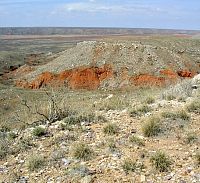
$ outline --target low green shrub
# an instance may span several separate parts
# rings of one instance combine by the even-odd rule
[[[144,136],[148,137],[157,136],[161,131],[161,129],[160,118],[156,117],[150,117],[144,124],[142,128],[142,133],[143,131]]]
[[[160,172],[166,172],[170,170],[172,162],[168,156],[163,152],[159,151],[157,151],[150,159],[150,161],[152,164],[156,169],[157,170]]]
[[[147,104],[151,104],[155,103],[155,98],[151,97],[147,97],[145,100],[146,105]]]
[[[200,114],[200,101],[195,101],[191,102],[188,106],[187,104],[187,109],[190,113],[191,112],[195,113]]]
[[[145,105],[138,107],[130,111],[130,117],[142,116],[143,115],[153,110],[152,109],[152,108],[146,105]]]
[[[29,157],[27,164],[27,166],[30,171],[34,171],[41,168],[45,165],[45,161],[44,157],[43,157],[39,155],[31,155],[33,156]]]
[[[127,173],[130,172],[134,172],[135,171],[137,166],[136,167],[136,162],[129,159],[125,160],[122,166],[123,170]]]
[[[36,129],[35,127],[32,133],[34,136],[39,137],[40,137],[46,134],[46,132],[45,128],[40,127],[36,127]]]
[[[191,144],[195,143],[198,139],[197,135],[194,133],[190,133],[188,134],[187,135],[185,141],[187,144]]]
[[[172,112],[170,111],[166,111],[162,113],[161,114],[162,117],[171,119],[176,120],[177,119],[181,119],[187,121],[191,118],[190,117],[185,110],[181,110],[179,111]]]
[[[131,136],[129,139],[131,143],[133,143],[139,146],[145,146],[144,140],[136,136]]]
[[[78,159],[89,160],[91,157],[93,153],[93,152],[89,147],[89,146],[83,143],[78,143],[80,144],[76,144],[73,150],[73,156]]]
[[[109,135],[115,135],[117,133],[118,129],[118,128],[115,124],[109,123],[111,124],[107,124],[103,129],[104,134]]]

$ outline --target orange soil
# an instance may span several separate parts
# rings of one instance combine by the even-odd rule
[[[162,75],[168,77],[168,78],[174,80],[172,79],[176,80],[178,78],[178,74],[175,72],[169,69],[164,69],[166,70],[161,70],[160,73]]]
[[[67,87],[71,89],[81,89],[94,90],[100,87],[102,81],[107,79],[114,78],[114,72],[111,65],[106,64],[101,67],[80,67],[68,70],[63,71],[58,74],[54,74],[50,72],[45,72],[41,74],[35,79],[31,83],[24,80],[18,80],[15,85],[17,86],[25,88],[38,89],[42,87],[48,86],[55,87],[63,86]],[[193,77],[195,74],[188,71],[181,71],[175,72],[172,70],[167,69],[165,70],[161,70],[160,73],[161,76],[156,76],[149,74],[142,74],[135,76],[128,76],[128,68],[123,67],[121,71],[120,78],[122,81],[127,80],[130,85],[139,86],[163,86],[168,82],[172,83],[177,81],[181,77]]]
[[[131,77],[129,81],[132,82],[130,83],[136,86],[164,86],[165,84],[165,78],[161,77],[159,77],[147,74],[142,74],[140,75]]]
[[[21,87],[34,89],[38,89],[44,86],[54,86],[52,87],[59,86],[63,86],[67,85],[69,88],[74,89],[85,89],[92,90],[97,89],[100,85],[101,81],[112,77],[113,76],[113,72],[111,66],[107,65],[104,65],[104,66],[100,68],[96,67],[81,67],[69,70],[64,71],[57,75],[49,72],[45,72],[39,75],[36,79],[29,83],[30,82],[24,81],[18,81],[17,80],[16,85]]]
[[[187,70],[183,70],[181,71],[177,71],[177,74],[181,77],[189,77],[190,78],[194,76],[196,74],[193,72],[191,72]]]

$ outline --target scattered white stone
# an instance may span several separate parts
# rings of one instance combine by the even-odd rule
[[[145,175],[141,175],[140,180],[141,182],[145,182],[146,180],[146,179]]]

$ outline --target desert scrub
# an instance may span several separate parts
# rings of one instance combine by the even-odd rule
[[[129,101],[130,100],[122,96],[113,96],[110,98],[104,99],[104,101],[102,101],[102,102],[98,104],[97,108],[100,110],[107,110],[105,111],[114,110],[121,110],[128,107],[130,105]]]
[[[17,145],[16,149],[21,152],[26,151],[26,150],[30,149],[35,146],[32,142],[32,140],[29,136],[29,138],[24,138],[20,140],[17,144]]]
[[[55,150],[51,153],[50,158],[51,161],[56,162],[54,161],[58,161],[63,158],[64,158],[65,154],[65,151],[61,149],[62,150]]]
[[[144,135],[144,136],[148,137],[157,136],[161,131],[161,126],[160,119],[161,118],[157,117],[153,116],[155,117],[151,117],[148,119],[146,121],[143,125],[142,127],[142,131]]]
[[[61,123],[59,126],[60,130],[64,130],[63,131],[65,130],[72,131],[75,129],[70,125],[65,123]]]
[[[180,119],[187,121],[191,118],[190,117],[188,113],[184,110],[180,110],[180,111],[173,112],[169,111],[162,112],[161,115],[163,118],[168,118],[173,120]]]
[[[185,141],[185,143],[190,144],[191,144],[195,143],[198,139],[197,134],[193,133],[188,133],[190,134],[187,134]]]
[[[188,106],[187,104],[187,110],[190,112],[197,113],[195,114],[200,114],[200,101],[195,101],[191,102]]]
[[[7,139],[9,138],[0,137],[0,160],[5,158],[7,155],[11,153],[11,146],[10,148],[11,145],[11,141]]]
[[[102,123],[108,122],[107,121],[107,120],[104,116],[100,115],[96,117],[97,122]]]
[[[168,95],[166,95],[165,99],[169,101],[177,99],[176,98],[174,95],[170,94]]]
[[[155,103],[155,98],[154,98],[151,96],[150,96],[146,98],[144,102],[147,104],[151,104]]]
[[[10,132],[10,130],[11,130],[9,126],[4,124],[4,126],[3,124],[0,128],[0,132]]]
[[[145,146],[144,140],[136,136],[131,136],[129,139],[130,142],[139,146]]]
[[[12,140],[14,140],[17,136],[17,134],[16,133],[11,131],[11,132],[8,133],[8,138]]]
[[[142,162],[134,161],[130,159],[127,159],[123,162],[122,167],[125,172],[126,173],[138,171],[142,171],[140,170],[144,169],[144,164]]]
[[[166,111],[164,112],[162,112],[161,115],[163,118],[169,118],[175,120],[176,118],[176,114],[174,112]]]
[[[110,123],[106,125],[103,129],[104,134],[109,135],[115,135],[118,131],[118,127],[114,124]]]
[[[36,127],[35,129],[34,127],[32,134],[37,137],[40,137],[46,134],[46,132],[45,128],[41,127]]]
[[[184,110],[181,110],[177,112],[177,117],[180,119],[187,121],[190,119],[190,115]]]
[[[172,161],[170,159],[164,152],[158,151],[150,158],[150,161],[152,164],[156,169],[157,170],[160,172],[166,172],[170,170],[171,168]]]
[[[143,115],[153,110],[152,109],[152,108],[147,105],[143,105],[143,106],[138,107],[130,111],[130,117],[134,117]]]
[[[89,147],[89,146],[83,143],[80,143],[76,144],[73,150],[73,157],[77,159],[88,160],[90,159],[93,153],[93,152]]]
[[[113,152],[117,149],[116,143],[114,139],[108,139],[107,141],[107,145],[110,151]]]
[[[195,159],[198,166],[200,166],[200,152],[197,152],[196,156],[195,154]]]
[[[136,169],[136,162],[129,159],[126,159],[122,165],[123,170],[127,173],[130,172],[134,172]]]
[[[77,115],[76,117],[76,115],[68,117],[69,118],[66,118],[64,122],[69,125],[76,125],[82,123],[80,122],[91,123],[95,121],[95,114],[85,114],[83,115]]]
[[[45,165],[45,161],[44,157],[43,157],[39,155],[33,155],[29,157],[27,162],[27,166],[29,170],[30,171],[34,171],[41,168]]]

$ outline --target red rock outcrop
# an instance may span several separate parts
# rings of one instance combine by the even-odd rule
[[[162,70],[161,69],[160,74],[170,79],[176,80],[178,78],[178,74],[172,70],[168,69],[164,69],[166,70]]]
[[[177,71],[177,74],[181,77],[189,77],[190,78],[194,76],[195,74],[187,70],[180,70],[182,71]]]
[[[21,80],[16,82],[16,85],[20,87],[35,89],[38,89],[44,86],[53,86],[51,87],[63,86],[67,85],[69,88],[74,89],[84,89],[93,90],[99,88],[100,85],[103,80],[111,78],[113,74],[112,67],[109,65],[105,65],[102,67],[81,67],[69,70],[64,71],[58,74],[57,75],[50,72],[45,72],[39,75],[36,79],[29,83],[26,81],[21,81]]]
[[[140,75],[131,77],[129,81],[132,82],[130,83],[136,86],[164,86],[165,84],[165,78],[161,77],[159,77],[147,74],[142,74]]]
[[[100,85],[100,80],[95,68],[87,68],[83,69],[78,69],[72,72],[72,73],[70,77],[68,82],[68,86],[72,89],[87,89],[92,90],[97,89]]]
[[[45,72],[40,75],[39,76],[37,79],[32,82],[31,81],[30,88],[34,89],[38,89],[43,86],[48,86],[48,85],[53,83],[53,81],[55,81],[57,79],[55,74],[53,74],[50,72]]]
[[[108,79],[113,78],[121,82],[120,88],[130,85],[139,86],[163,86],[169,83],[173,83],[177,81],[179,77],[191,77],[195,75],[191,72],[187,71],[181,71],[175,72],[169,69],[161,70],[160,72],[160,76],[156,76],[149,74],[142,74],[135,76],[129,76],[128,72],[128,68],[125,67],[121,69],[120,74],[115,76],[114,72],[111,65],[106,64],[101,67],[79,67],[72,69],[63,71],[58,74],[54,74],[50,72],[45,72],[41,74],[35,79],[31,82],[27,82],[26,80],[18,80],[16,83],[17,86],[25,88],[38,89],[42,87],[48,86],[55,87],[63,86],[67,87],[71,89],[81,89],[94,90],[100,87],[102,81]]]

